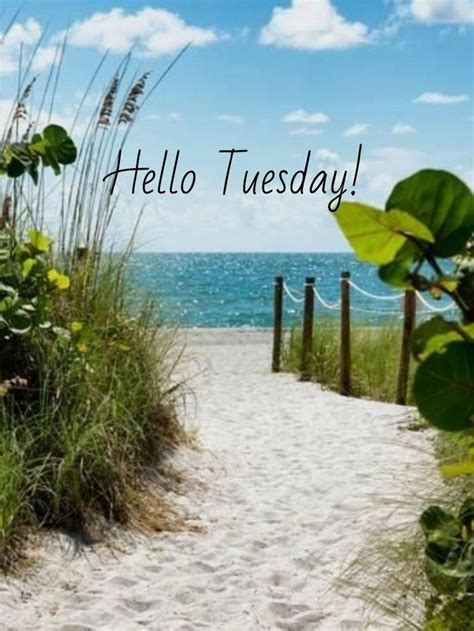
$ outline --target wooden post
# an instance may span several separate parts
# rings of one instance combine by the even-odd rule
[[[350,273],[346,271],[341,273],[340,281],[341,301],[340,338],[340,381],[339,392],[341,395],[348,396],[351,394],[351,363],[350,340],[350,284],[349,286]]]
[[[302,340],[300,371],[300,379],[303,381],[309,381],[311,377],[309,369],[309,361],[312,348],[313,326],[314,302],[314,291],[315,277],[307,277],[305,282],[304,303],[304,314]]]
[[[407,400],[410,357],[410,343],[412,334],[415,326],[416,314],[416,293],[412,290],[406,290],[404,298],[404,317],[401,346],[399,369],[398,378],[396,399],[396,403],[402,405],[406,405]]]
[[[283,314],[283,276],[276,276],[274,283],[274,317],[273,340],[272,372],[280,372],[282,334]]]

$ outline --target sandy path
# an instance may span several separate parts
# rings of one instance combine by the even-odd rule
[[[68,631],[91,629],[223,630],[240,631],[259,629],[320,630],[365,629],[361,606],[336,594],[331,585],[353,554],[360,549],[369,529],[393,507],[383,502],[397,478],[404,478],[417,455],[405,445],[421,439],[415,433],[398,431],[397,425],[408,413],[398,406],[342,398],[310,384],[297,383],[292,375],[269,373],[270,338],[267,332],[201,331],[189,333],[189,353],[196,357],[189,370],[199,367],[205,371],[196,381],[196,406],[190,405],[187,413],[190,421],[201,429],[202,452],[182,452],[176,462],[196,484],[188,496],[175,498],[190,518],[199,519],[205,531],[170,534],[130,542],[123,554],[112,554],[99,547],[76,556],[64,549],[64,537],[50,543],[46,560],[27,583],[0,583],[0,619],[4,629],[60,629]],[[373,629],[391,628],[378,621]]]

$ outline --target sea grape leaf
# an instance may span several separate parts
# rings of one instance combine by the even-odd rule
[[[411,261],[406,259],[396,259],[389,263],[381,266],[379,266],[378,273],[380,279],[387,284],[393,287],[402,289],[403,288],[407,288],[411,286],[409,274],[411,266]]]
[[[386,210],[401,209],[420,221],[430,229],[435,238],[433,249],[433,255],[441,257],[449,257],[458,253],[466,243],[474,229],[474,201],[472,192],[460,179],[448,172],[439,170],[425,169],[396,184],[386,203]]]
[[[396,209],[386,212],[363,204],[346,202],[342,204],[335,214],[340,228],[360,259],[378,265],[382,265],[390,263],[395,259],[397,254],[406,243],[409,237],[429,243],[433,243],[433,236],[428,228],[409,214]]]
[[[431,353],[439,350],[445,346],[450,342],[463,340],[466,336],[472,339],[474,345],[474,324],[464,325],[455,322],[449,321],[438,315],[433,317],[419,325],[413,334],[411,342],[411,349],[413,354],[416,359],[421,359],[427,356]]]
[[[445,431],[460,431],[474,428],[474,344],[464,341],[448,343],[441,352],[433,352],[421,362],[416,372],[414,381],[413,390],[416,403],[421,414],[428,422]]]
[[[28,258],[23,262],[22,267],[22,273],[24,278],[28,278],[33,270],[33,269],[37,264],[38,263],[37,259],[33,258]]]
[[[47,274],[48,280],[58,289],[63,290],[68,289],[70,285],[70,281],[69,277],[65,275],[60,273],[55,269],[50,269]]]
[[[65,129],[58,125],[50,124],[43,131],[43,136],[46,148],[48,151],[48,157],[53,157],[60,164],[65,165],[73,163],[75,160],[77,155],[77,151],[74,143],[67,133]]]
[[[53,242],[50,238],[45,235],[38,230],[32,228],[28,234],[29,242],[34,248],[40,252],[47,252]]]
[[[449,512],[436,505],[432,505],[425,509],[419,519],[421,527],[426,536],[428,536],[435,531],[442,530],[452,526],[452,523],[456,521],[456,517]]]
[[[17,335],[24,335],[30,331],[32,327],[32,322],[31,318],[28,313],[21,309],[19,309],[9,316],[7,320],[8,326],[11,332]]]

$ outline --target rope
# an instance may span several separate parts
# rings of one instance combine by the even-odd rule
[[[391,295],[379,295],[371,293],[367,291],[360,287],[350,279],[346,279],[350,286],[360,293],[370,298],[378,300],[398,300],[403,297],[403,293]]]
[[[432,305],[427,301],[424,298],[420,292],[416,291],[416,293],[417,297],[427,309],[431,312],[445,312],[455,308],[454,303],[451,301],[449,304],[442,307],[438,308]]]
[[[288,286],[284,281],[283,286],[284,290],[289,297],[293,302],[300,303],[304,301],[304,297],[299,298],[292,293],[293,291],[297,292],[295,291],[297,290],[291,290]]]
[[[455,305],[452,301],[448,304],[438,308],[426,301],[420,292],[416,291],[416,296],[424,306],[428,309],[424,311],[418,311],[417,315],[425,315],[434,312],[440,313],[455,309]],[[348,278],[347,281],[351,287],[366,297],[378,300],[399,300],[405,295],[402,293],[391,295],[379,295],[366,291]],[[285,292],[293,302],[298,303],[305,302],[304,293],[291,288],[284,281],[283,288]],[[329,303],[322,297],[317,288],[313,285],[313,291],[316,298],[323,307],[329,310],[335,310],[339,308],[341,304],[340,298],[335,302]],[[397,315],[401,317],[400,311],[392,311],[372,309],[367,309],[351,306],[349,308],[353,311],[370,314],[393,315]]]
[[[333,303],[329,303],[325,301],[319,293],[316,287],[317,286],[313,286],[313,291],[316,298],[323,306],[324,307],[330,310],[338,309],[342,301],[338,300],[337,302]]]

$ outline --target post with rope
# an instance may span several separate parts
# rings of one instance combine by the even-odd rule
[[[315,277],[307,277],[305,282],[304,301],[304,314],[302,340],[300,371],[300,381],[309,381],[311,377],[309,369],[309,362],[312,349],[313,326],[314,306],[314,293]]]
[[[340,378],[339,393],[345,396],[349,396],[351,392],[351,374],[350,339],[350,286],[349,281],[351,272],[345,271],[341,273],[340,281],[341,295],[340,343]]]
[[[402,336],[400,359],[397,387],[396,403],[402,405],[406,405],[407,400],[410,358],[410,343],[412,334],[415,326],[416,314],[416,293],[412,290],[406,290],[404,297],[404,318]]]
[[[279,372],[281,367],[281,350],[282,338],[283,316],[283,285],[284,281],[282,276],[276,276],[274,282],[274,316],[273,339],[272,371],[273,372]]]

